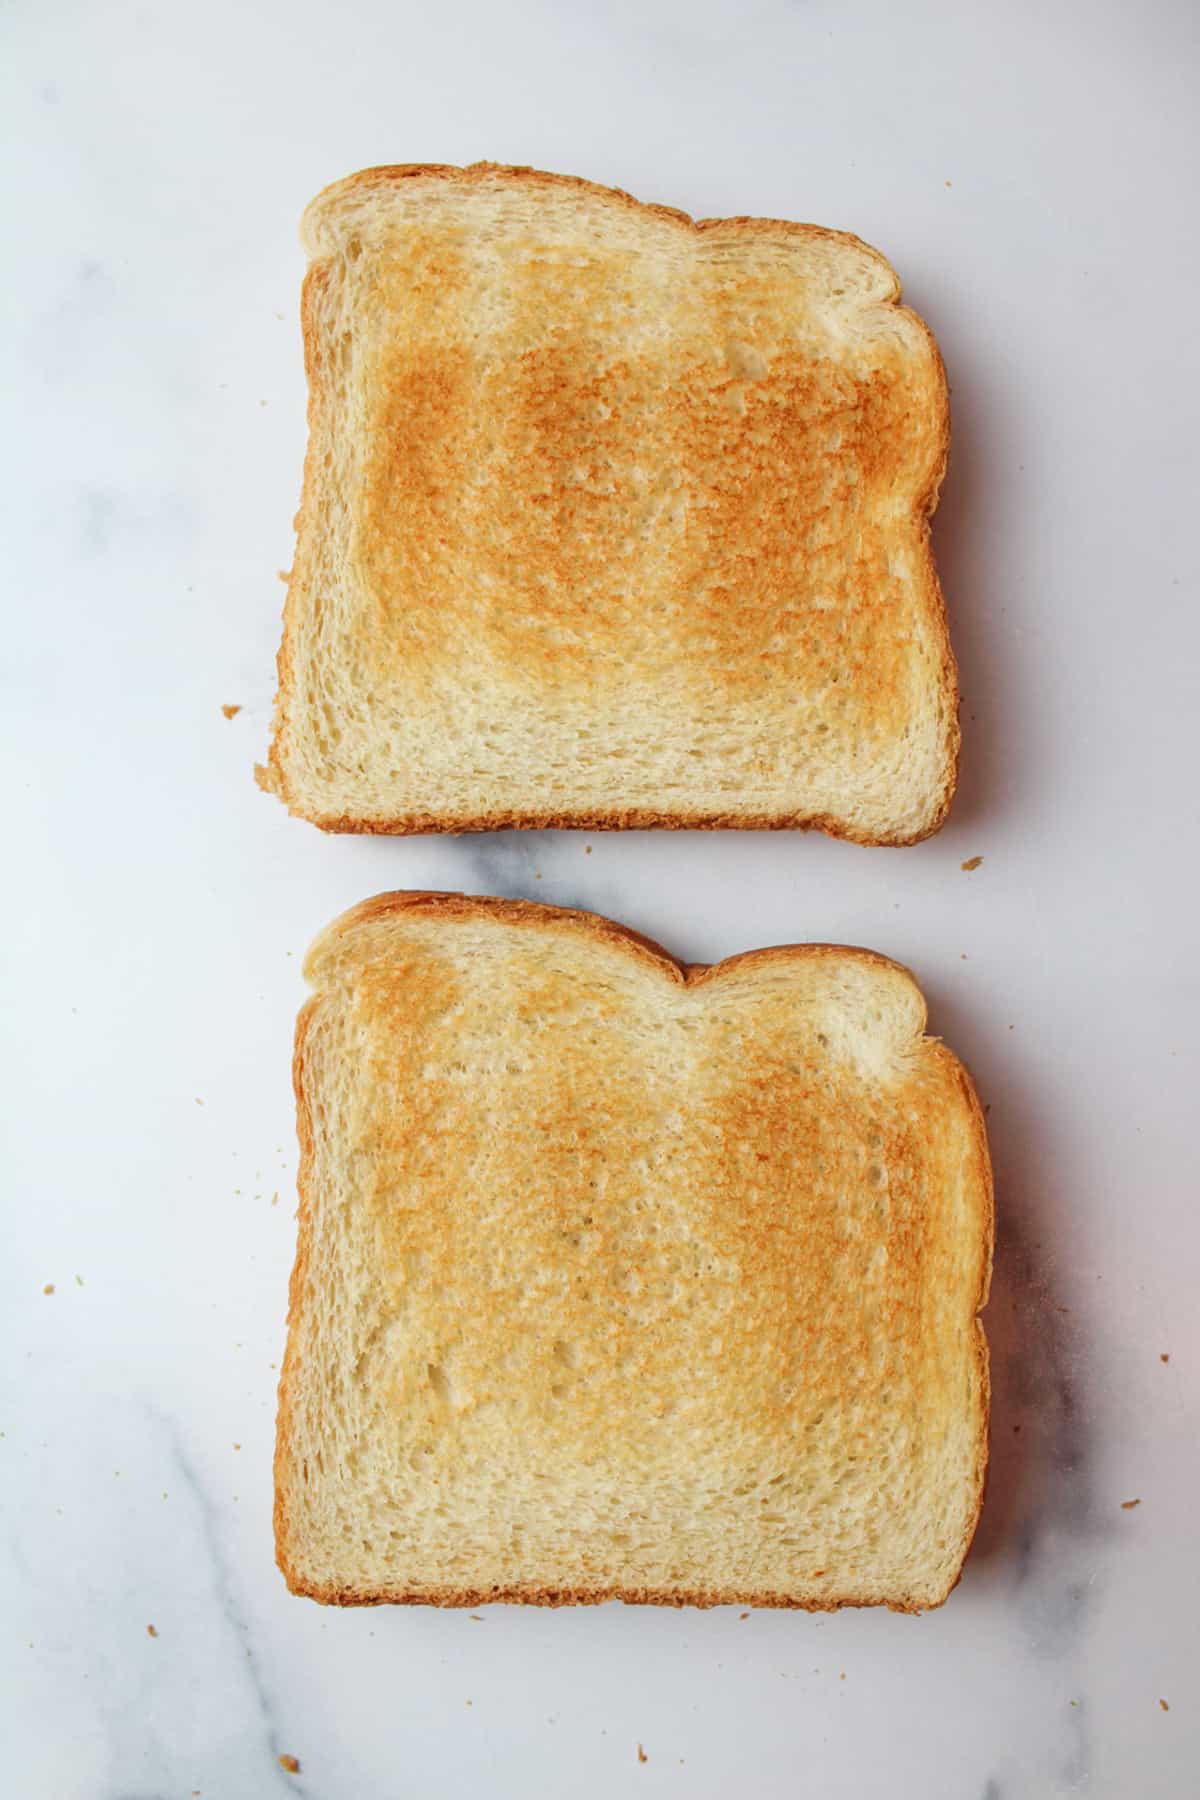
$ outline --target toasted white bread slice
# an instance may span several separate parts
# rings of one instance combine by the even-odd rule
[[[308,207],[302,232],[311,261],[302,298],[310,435],[282,643],[274,742],[260,779],[300,815],[334,831],[403,832],[558,826],[812,826],[865,843],[911,843],[942,823],[956,782],[958,686],[928,534],[948,449],[947,389],[938,350],[882,255],[847,233],[764,219],[699,220],[581,180],[483,164],[372,169],[331,186]]]
[[[923,1036],[924,1002],[908,972],[869,951],[815,945],[760,950],[709,968],[686,968],[637,935],[594,915],[499,900],[400,892],[368,901],[327,928],[305,965],[315,992],[299,1018],[295,1066],[301,1146],[299,1240],[280,1393],[275,1516],[278,1559],[292,1590],[334,1603],[632,1602],[919,1609],[940,1605],[956,1581],[981,1508],[987,1438],[987,1349],[977,1314],[986,1299],[992,1248],[991,1184],[983,1121],[968,1075],[942,1043]]]

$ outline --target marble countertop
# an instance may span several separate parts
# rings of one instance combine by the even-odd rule
[[[855,3],[404,4],[21,4],[6,8],[10,248],[5,327],[7,620],[6,1096],[0,1791],[24,1800],[390,1800],[401,1795],[997,1800],[1039,1795],[1184,1796],[1200,1764],[1196,1506],[1200,1489],[1197,883],[1197,443],[1195,20],[1187,7]],[[923,1618],[636,1610],[330,1611],[288,1596],[272,1562],[270,1453],[295,1205],[290,1043],[305,944],[338,909],[387,886],[452,887],[578,904],[621,918],[692,961],[804,938],[868,944],[912,965],[989,1106],[1000,1224],[990,1331],[995,1389],[991,1487],[977,1546],[948,1605]],[[365,163],[483,156],[581,173],[705,215],[754,212],[847,226],[885,249],[941,341],[953,383],[954,456],[935,535],[965,687],[963,781],[949,825],[918,849],[871,852],[803,835],[539,835],[403,841],[327,840],[257,791],[304,436],[296,217],[318,186]]]

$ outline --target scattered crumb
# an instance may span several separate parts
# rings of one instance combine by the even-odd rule
[[[276,1206],[279,1201],[279,1195],[278,1191],[275,1191],[272,1196],[271,1201],[271,1206]]]
[[[242,1447],[241,1442],[233,1442],[233,1449],[236,1451],[240,1451]]]
[[[146,1633],[150,1638],[155,1639],[159,1636],[158,1631],[154,1624],[150,1623],[146,1627]]]
[[[844,1671],[839,1674],[839,1680],[843,1681],[846,1679],[846,1675]]]
[[[960,867],[963,872],[973,872],[981,866],[983,859],[983,855],[977,855],[962,862]]]
[[[540,881],[543,879],[541,871],[535,871],[535,880]]]
[[[278,1758],[279,1766],[291,1774],[299,1774],[301,1770],[301,1764],[295,1756],[287,1753],[281,1753]]]
[[[481,1615],[472,1614],[467,1617],[476,1622],[484,1622],[484,1621]]]
[[[195,1104],[199,1106],[204,1106],[205,1102],[201,1097],[195,1097]]]
[[[588,844],[585,848],[585,854],[592,854],[592,846]]]
[[[1078,1707],[1078,1701],[1072,1698],[1069,1702],[1070,1706],[1074,1707]]]
[[[1169,1711],[1169,1705],[1165,1698],[1160,1698],[1159,1701],[1160,1708],[1165,1712]]]
[[[276,572],[278,580],[287,586],[291,578],[291,571],[278,570]]]
[[[960,953],[960,960],[968,960],[967,953]]]
[[[637,1759],[640,1764],[645,1764],[649,1760],[647,1754],[644,1750],[643,1746],[639,1743],[637,1747]],[[1165,1706],[1165,1702],[1159,1702]]]
[[[81,1288],[85,1285],[82,1277],[78,1273],[74,1277],[76,1285]]]
[[[1121,1503],[1121,1510],[1132,1510],[1141,1504],[1140,1496]]]
[[[44,1295],[49,1296],[55,1294],[55,1284],[51,1282],[45,1284],[42,1291]]]
[[[944,184],[947,189],[952,188],[952,182],[947,179]]]
[[[464,1703],[466,1707],[473,1707],[473,1701],[468,1698]]]
[[[743,1611],[740,1615],[740,1619],[743,1620],[747,1619],[751,1614],[747,1611]]]
[[[991,1107],[991,1103],[986,1103],[983,1108],[985,1116],[990,1114]]]
[[[1169,1363],[1170,1359],[1169,1353],[1160,1353],[1160,1361],[1165,1364]]]
[[[242,709],[241,703],[223,703],[221,709],[224,716],[227,720],[234,718]]]
[[[1019,1423],[1013,1425],[1012,1429],[1014,1434],[1020,1434],[1021,1430],[1021,1425]]]

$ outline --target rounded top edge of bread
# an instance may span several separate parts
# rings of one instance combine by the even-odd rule
[[[413,184],[428,189],[449,187],[519,191],[527,195],[555,192],[629,212],[702,238],[728,237],[765,240],[775,236],[822,241],[859,256],[878,282],[878,290],[864,291],[863,300],[893,304],[901,299],[901,283],[886,255],[852,232],[808,222],[749,215],[698,218],[664,203],[643,201],[623,189],[576,176],[544,170],[531,166],[482,161],[465,165],[426,163],[375,165],[344,176],[322,188],[304,209],[300,224],[300,242],[311,260],[337,252],[343,234],[361,221],[362,210],[388,196],[398,195]]]
[[[658,970],[673,986],[708,987],[721,980],[800,960],[840,961],[898,980],[913,1011],[913,1034],[920,1038],[928,1018],[925,999],[916,977],[904,964],[866,947],[826,943],[791,943],[760,947],[734,954],[713,964],[685,963],[647,936],[595,912],[524,900],[437,890],[392,890],[369,897],[335,918],[315,937],[304,958],[303,974],[313,989],[320,989],[355,950],[355,940],[365,928],[407,913],[438,917],[447,922],[488,920],[543,930],[564,929],[590,938],[595,944],[623,951],[634,960]]]

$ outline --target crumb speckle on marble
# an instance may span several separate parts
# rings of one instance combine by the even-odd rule
[[[156,1626],[152,1623],[148,1623],[146,1627],[147,1636],[153,1639],[157,1638],[159,1634]]]
[[[226,720],[230,720],[236,716],[242,709],[241,703],[222,703],[221,710]]]
[[[1121,1510],[1132,1510],[1141,1504],[1140,1496],[1121,1503]]]
[[[297,1757],[288,1753],[281,1753],[278,1758],[279,1766],[291,1774],[299,1774],[301,1770],[301,1765]]]
[[[1165,1712],[1169,1712],[1169,1706],[1167,1700],[1164,1698],[1159,1698],[1159,1707]]]
[[[983,855],[976,855],[960,863],[960,867],[963,872],[973,872],[979,868],[983,861]]]
[[[640,1742],[637,1746],[637,1759],[640,1764],[644,1764],[648,1762],[648,1756]]]
[[[1160,1361],[1165,1364],[1169,1363],[1170,1359],[1169,1353],[1160,1353]]]

